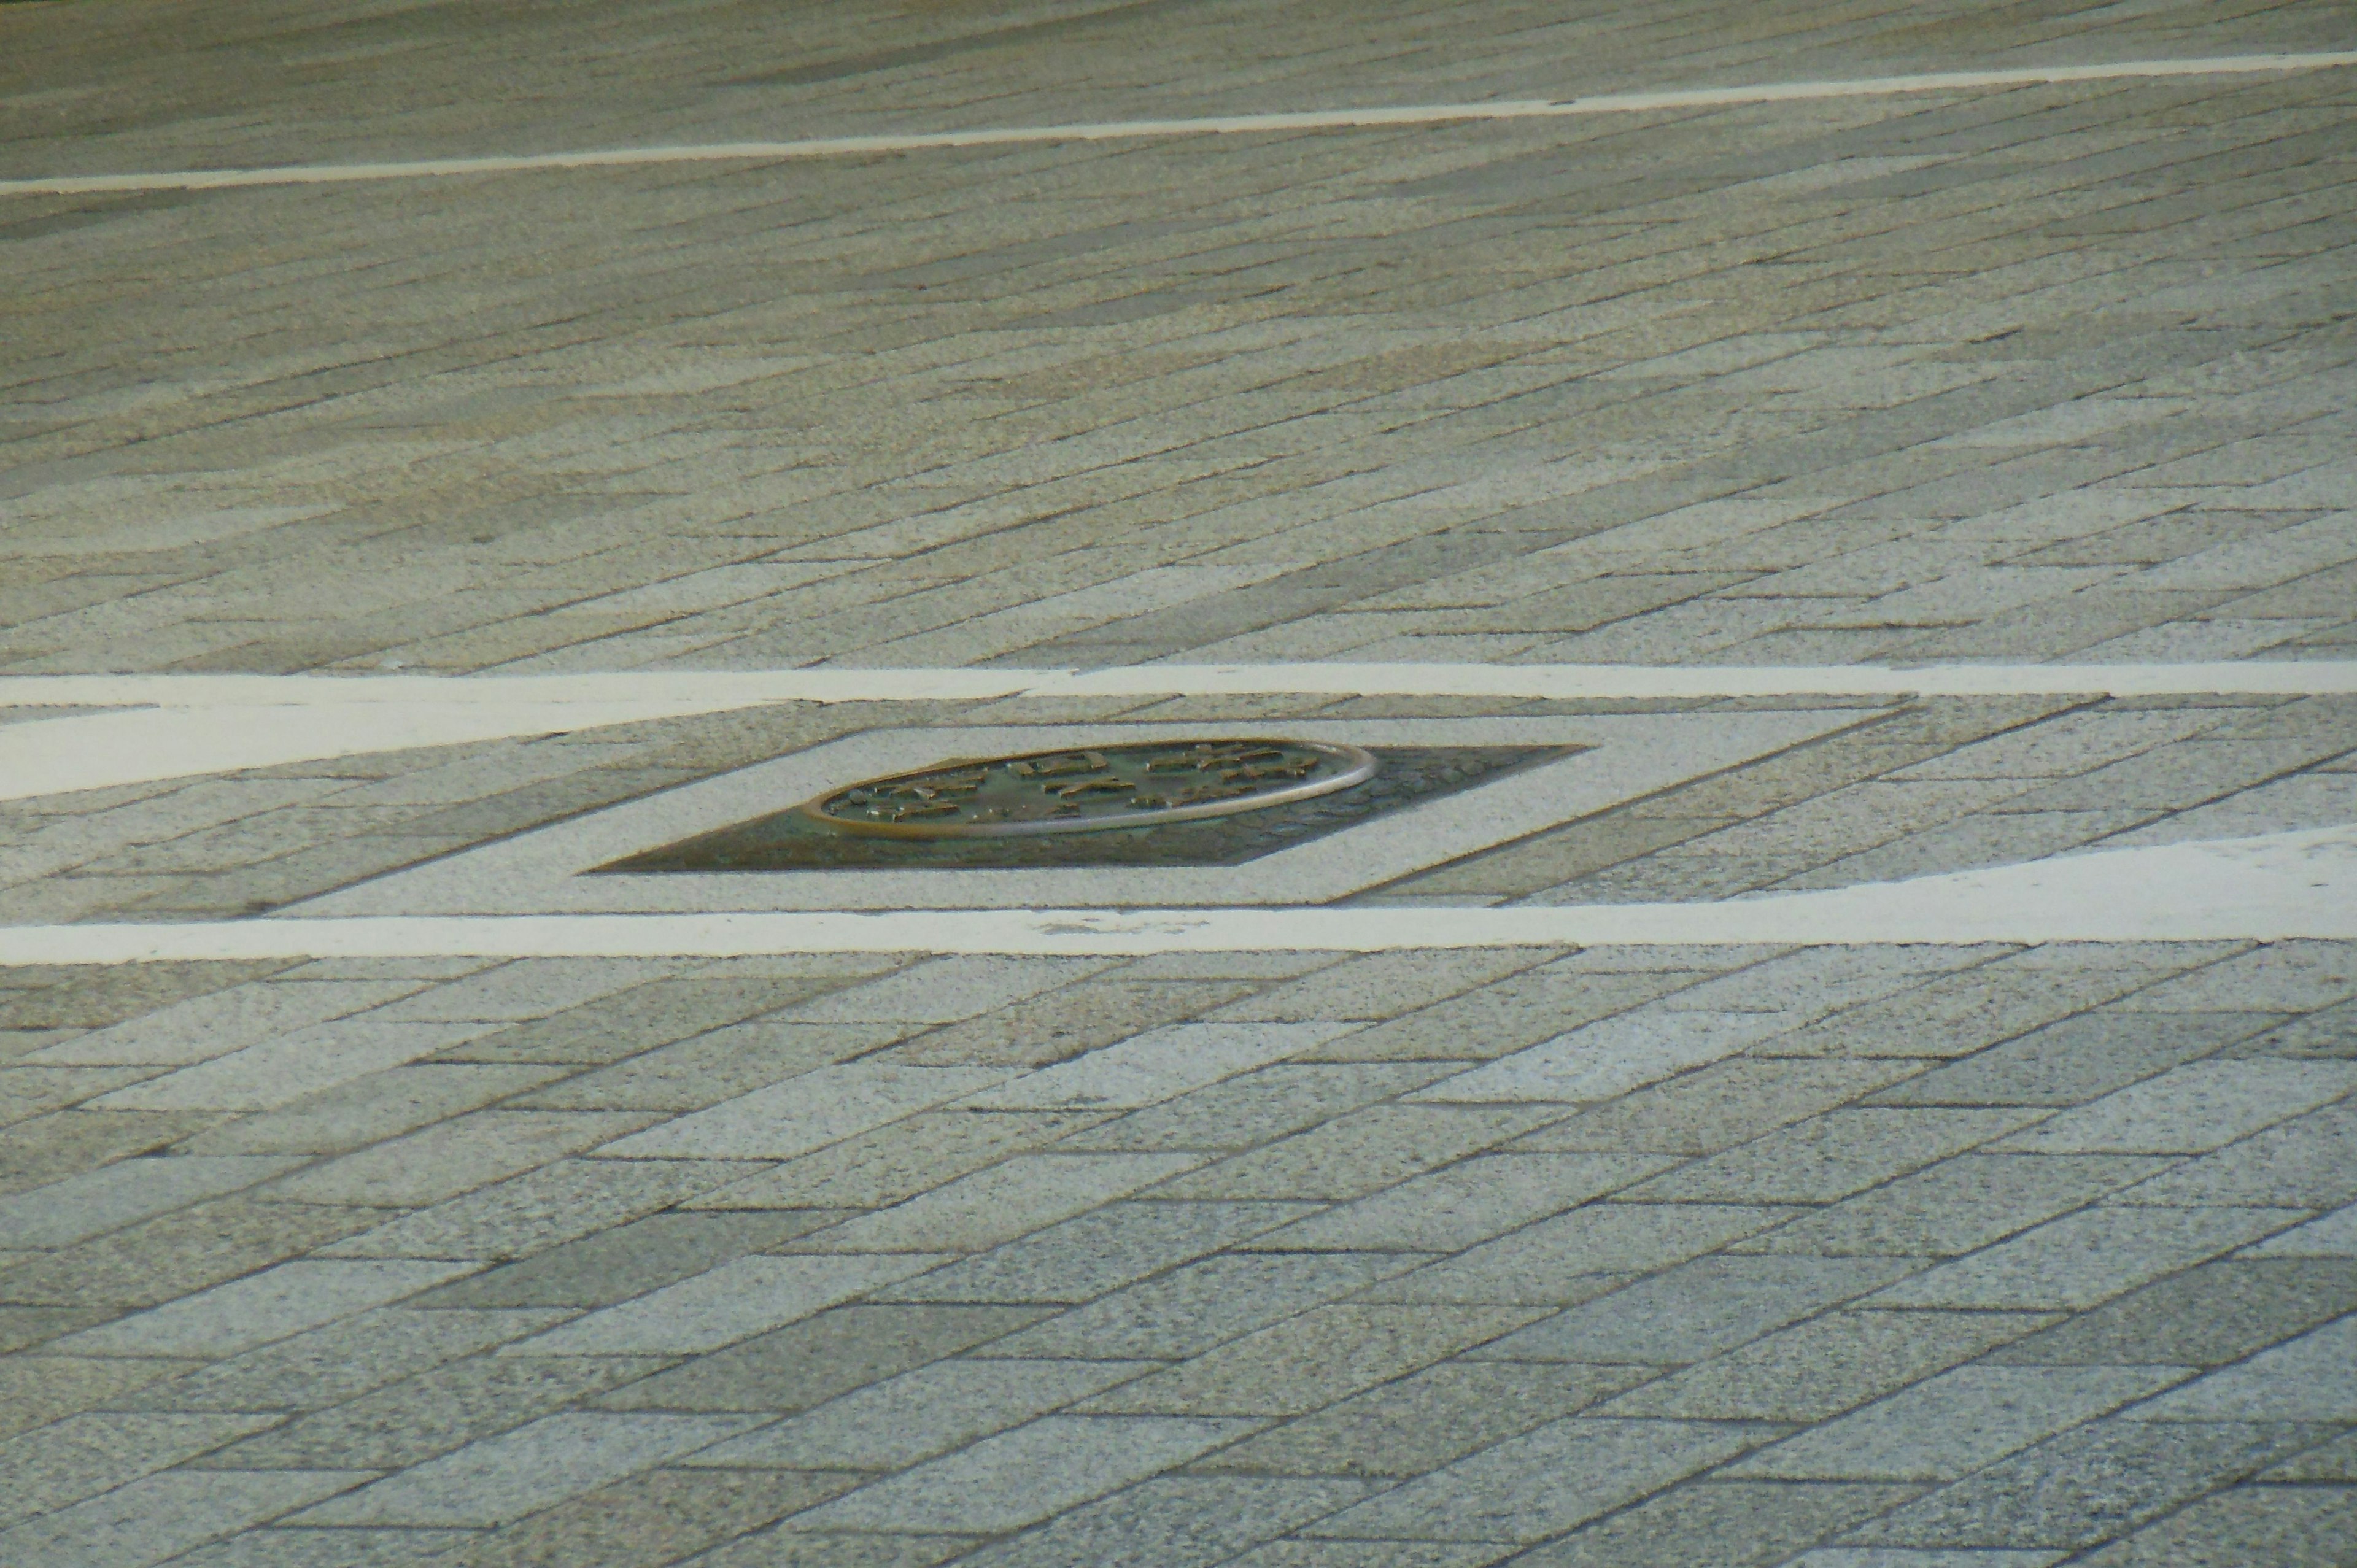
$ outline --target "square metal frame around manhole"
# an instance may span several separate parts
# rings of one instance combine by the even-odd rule
[[[486,844],[286,908],[284,916],[747,912],[817,909],[1272,906],[1326,903],[1720,769],[1754,760],[1864,721],[1871,711],[1846,708],[1496,718],[911,727],[868,730]],[[618,862],[757,820],[861,779],[916,771],[957,758],[1153,741],[1193,740],[1223,730],[1254,730],[1382,748],[1518,748],[1559,754],[1232,865],[886,868],[712,872],[601,870]]]

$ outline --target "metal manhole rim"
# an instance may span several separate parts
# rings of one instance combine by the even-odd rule
[[[1160,741],[1110,742],[1092,746],[1068,746],[993,757],[949,758],[922,768],[834,787],[794,808],[797,814],[848,835],[907,840],[973,840],[1141,830],[1166,824],[1229,817],[1339,792],[1373,778],[1381,764],[1367,749],[1345,743],[1264,736],[1222,736]],[[1227,800],[1098,817],[978,822],[899,822],[857,820],[831,814],[825,806],[855,790],[914,781],[948,771],[1082,755],[1097,751],[1178,750],[1208,746],[1230,747],[1281,746],[1318,753],[1340,764],[1338,771],[1324,777]]]

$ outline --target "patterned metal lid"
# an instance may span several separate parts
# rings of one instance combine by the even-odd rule
[[[947,763],[929,770],[870,780],[824,795],[800,807],[803,814],[843,832],[897,838],[972,838],[1147,828],[1166,822],[1229,815],[1342,790],[1373,776],[1377,760],[1361,747],[1287,739],[1222,738],[1111,746]]]

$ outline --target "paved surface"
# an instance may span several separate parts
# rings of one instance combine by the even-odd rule
[[[962,699],[924,690],[927,669],[1241,660],[1678,665],[2349,660],[2357,642],[2357,340],[2350,331],[2357,70],[1828,98],[1603,117],[0,202],[0,674],[732,671],[822,664],[908,670],[905,701],[781,703],[302,762],[0,801],[0,921],[177,923],[268,916],[494,844],[876,729],[1156,721],[1212,726],[1767,711],[1821,736],[1358,890],[1354,905],[1593,907],[1853,886],[2105,850],[2345,829],[2357,822],[2357,698],[2331,694],[1523,701],[1386,695]],[[779,953],[735,959],[345,959],[0,968],[0,1561],[14,1568],[1045,1564],[1298,1568],[1742,1564],[1878,1568],[2357,1563],[2357,943],[1700,945],[1052,957]],[[2339,5],[1295,5],[1151,0],[1129,6],[209,7],[36,4],[0,8],[0,179],[1347,107],[2357,47]],[[0,708],[27,735],[74,709]]]

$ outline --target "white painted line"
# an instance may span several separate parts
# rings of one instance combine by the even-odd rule
[[[2107,664],[1966,663],[1912,667],[1286,662],[1239,664],[1153,663],[1086,671],[1030,668],[912,667],[531,675],[350,675],[173,674],[0,676],[0,706],[178,707],[375,704],[678,703],[683,713],[794,701],[821,703],[983,700],[1009,696],[1305,694],[1627,699],[1835,695],[2003,695],[2334,694],[2357,693],[2357,660],[2301,660]]]
[[[1083,124],[371,163],[71,176],[0,180],[0,195],[68,195],[161,189],[207,189],[713,162],[766,162],[1011,145],[1256,134],[1655,112],[1936,91],[1977,91],[2043,84],[2293,72],[2357,65],[2357,50],[2126,61],[2079,66],[2032,67],[1598,95],[1564,101],[1521,100]]]
[[[2357,826],[2250,838],[2082,854],[2023,865],[1846,888],[1721,901],[1549,908],[928,910],[713,915],[276,918],[207,923],[0,927],[0,965],[76,964],[305,957],[725,957],[788,952],[914,952],[1127,956],[1178,951],[1286,950],[1369,951],[1506,946],[1921,944],[2016,942],[2357,939]]]
[[[1959,664],[1915,668],[1405,664],[1141,665],[1092,671],[907,668],[527,676],[102,675],[0,677],[0,705],[131,708],[0,726],[0,800],[404,749],[534,736],[785,702],[937,702],[1018,696],[1329,695],[1687,700],[1744,697],[2290,695],[2357,693],[2357,661],[2287,660],[2104,665]]]

